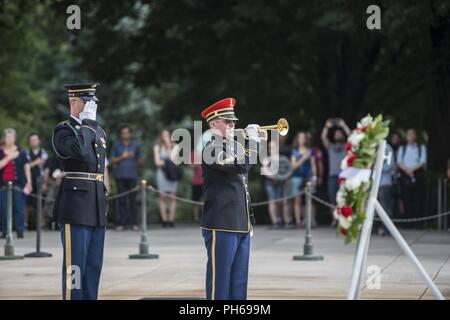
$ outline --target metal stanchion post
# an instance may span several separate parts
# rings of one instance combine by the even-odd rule
[[[5,256],[0,256],[0,260],[14,260],[23,259],[23,256],[14,255],[13,233],[12,232],[12,221],[13,199],[13,186],[12,182],[8,182],[7,187],[7,229],[6,242],[4,248]]]
[[[43,252],[40,251],[41,239],[41,225],[42,203],[42,189],[43,179],[42,175],[41,177],[38,177],[37,184],[37,200],[36,221],[36,252],[32,252],[24,255],[26,256],[24,257],[51,257],[53,256],[49,253]]]
[[[135,254],[129,255],[129,259],[155,259],[159,258],[158,254],[150,254],[148,249],[149,249],[147,229],[147,184],[146,180],[142,180],[141,183],[141,232],[139,248],[139,254]]]
[[[312,196],[311,198],[312,190],[312,185],[309,181],[306,186],[306,228],[304,248],[304,254],[300,256],[293,256],[293,260],[306,261],[315,261],[324,260],[323,256],[313,254],[313,245],[311,231],[312,206]]]

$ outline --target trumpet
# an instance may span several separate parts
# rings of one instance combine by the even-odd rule
[[[263,136],[259,138],[262,140],[267,140],[268,138],[267,131],[270,130],[276,130],[281,136],[285,136],[288,132],[289,130],[289,126],[288,121],[284,118],[280,118],[277,123],[278,124],[272,125],[260,126],[258,131],[263,133]],[[243,137],[248,140],[248,135],[245,129],[235,129],[235,131],[242,132]]]

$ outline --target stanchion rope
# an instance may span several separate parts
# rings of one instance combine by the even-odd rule
[[[110,196],[107,197],[108,201],[114,200],[118,198],[120,198],[132,193],[136,192],[141,188],[137,186],[135,188],[125,191],[121,193]]]
[[[129,194],[136,192],[141,188],[138,187],[136,187],[134,188],[121,193],[113,195],[114,196],[108,196],[106,200],[111,201],[121,197],[123,197]],[[26,195],[26,196],[30,196],[34,198],[39,198],[39,196],[37,194],[33,193],[25,194],[24,190],[23,190],[16,186],[14,186],[13,189],[14,190],[22,193]],[[47,201],[51,202],[55,202],[57,200],[56,199],[45,197],[46,196],[41,196],[41,199]],[[2,191],[1,187],[0,190],[1,191]]]
[[[153,192],[179,201],[182,202],[190,204],[199,206],[203,206],[205,202],[198,201],[194,201],[187,198],[181,197],[161,191],[151,185],[150,185],[146,188]],[[279,198],[272,200],[265,201],[252,203],[252,207],[260,206],[265,205],[272,203],[280,202],[293,198],[306,193],[303,191],[301,191],[297,193],[289,196]]]
[[[436,219],[445,216],[450,215],[450,211],[446,212],[445,212],[429,216],[422,217],[416,218],[393,219],[391,219],[392,222],[403,223],[417,222]],[[309,195],[316,201],[332,209],[336,209],[336,206],[323,200],[320,198],[312,194]],[[374,217],[374,220],[378,221],[382,221],[378,217]]]
[[[283,202],[301,195],[308,194],[314,200],[318,203],[332,209],[336,209],[336,206],[318,197],[311,193],[304,191],[299,192],[289,196],[281,197],[276,199],[252,203],[252,207],[262,206],[273,203]],[[193,205],[199,206],[203,206],[205,202],[191,200],[187,198],[181,197],[161,191],[151,185],[149,185],[145,188],[157,194],[165,196],[176,200],[182,202]],[[450,211],[441,213],[430,216],[415,218],[395,219],[391,219],[392,222],[401,223],[407,223],[418,222],[436,219],[442,217],[450,215]],[[129,194],[137,192],[141,188],[138,186],[134,188],[118,194],[112,196],[108,196],[107,200],[110,201],[123,197]],[[57,200],[47,197],[41,196],[41,199],[51,202],[55,202]],[[12,189],[25,194],[23,190],[16,186]],[[33,193],[30,193],[26,196],[30,196],[34,198],[39,198],[37,194]],[[7,188],[4,186],[0,188],[0,192]],[[381,220],[379,218],[375,217],[376,222]]]

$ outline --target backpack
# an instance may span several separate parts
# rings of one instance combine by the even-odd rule
[[[183,174],[183,172],[180,166],[178,166],[173,162],[169,159],[165,159],[164,161],[164,165],[162,168],[166,178],[170,181],[178,181],[182,178]]]

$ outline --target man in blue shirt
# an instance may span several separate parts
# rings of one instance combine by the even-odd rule
[[[132,135],[131,128],[125,125],[120,128],[120,141],[116,141],[113,145],[111,152],[111,163],[114,167],[114,175],[117,185],[118,193],[125,192],[136,187],[138,176],[138,167],[142,160],[141,156],[140,145],[136,142],[132,140]],[[127,196],[119,198],[119,205],[116,224],[116,231],[122,231],[127,222],[127,198],[129,202],[130,222],[133,230],[138,230],[137,221],[136,198],[136,193],[132,192]]]

